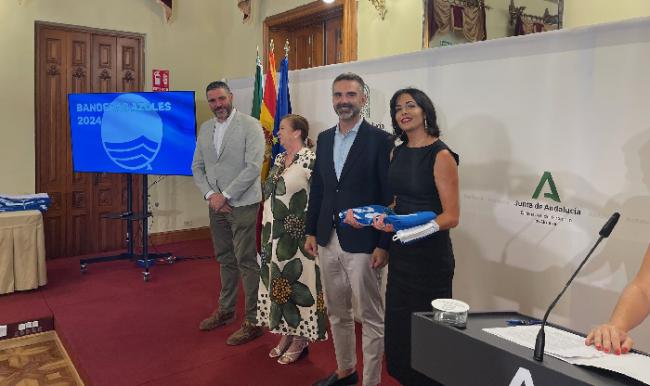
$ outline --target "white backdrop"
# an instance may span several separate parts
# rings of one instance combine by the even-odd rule
[[[331,81],[339,72],[358,72],[370,86],[370,121],[390,127],[388,103],[394,90],[413,85],[429,93],[436,106],[444,141],[460,155],[461,222],[452,234],[457,265],[453,296],[468,302],[473,310],[514,310],[540,317],[595,241],[598,231],[612,212],[619,211],[623,217],[611,237],[603,242],[556,308],[550,319],[582,332],[607,319],[622,289],[637,271],[650,238],[650,19],[646,19],[440,48],[382,59],[290,72],[290,87],[293,111],[309,118],[313,136],[337,122],[331,106]],[[237,107],[246,113],[251,110],[252,78],[231,81]],[[546,183],[537,199],[531,198],[545,171],[551,172],[561,203],[543,196],[552,191]],[[650,322],[646,322],[633,333],[641,349],[650,350]],[[555,206],[571,210],[572,214],[553,212]],[[533,206],[532,210],[515,205],[522,202]]]

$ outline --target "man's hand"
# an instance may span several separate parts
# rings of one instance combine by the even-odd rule
[[[220,212],[220,211],[224,205],[227,205],[227,201],[225,197],[221,194],[218,193],[214,193],[208,197],[209,206],[216,212]]]
[[[313,256],[317,256],[318,254],[318,246],[316,241],[316,237],[311,235],[307,235],[304,247],[307,252],[308,253]]]
[[[232,212],[232,207],[226,202],[219,211],[219,213],[222,213],[227,214]]]
[[[392,224],[385,224],[384,220],[386,216],[385,214],[380,214],[382,215],[374,216],[372,226],[376,229],[380,231],[382,231],[390,233],[394,232],[394,228]]]
[[[379,269],[382,268],[387,265],[388,261],[388,251],[385,250],[377,247],[378,248],[375,248],[371,256],[371,267],[375,269]]]
[[[356,229],[360,229],[364,226],[358,222],[354,217],[353,211],[352,209],[348,209],[346,213],[346,216],[343,222],[351,226]]]

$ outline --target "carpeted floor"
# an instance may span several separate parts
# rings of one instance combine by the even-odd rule
[[[214,310],[217,304],[218,265],[213,258],[178,261],[172,265],[162,264],[153,266],[151,280],[145,284],[140,269],[127,261],[90,265],[86,274],[80,274],[78,258],[48,260],[48,285],[38,290],[0,296],[0,323],[8,323],[40,316],[49,312],[54,316],[56,330],[83,380],[89,385],[119,386],[124,385],[308,385],[329,374],[336,366],[332,340],[311,345],[309,356],[292,365],[281,366],[267,356],[269,350],[275,345],[278,338],[270,333],[246,345],[231,347],[225,344],[226,338],[237,329],[242,320],[243,297],[240,290],[236,323],[210,332],[199,331],[198,323]],[[203,256],[213,254],[210,241],[199,241],[161,246],[159,250],[170,251],[180,256]],[[398,385],[384,370],[382,385]],[[357,332],[359,352],[361,347],[359,330]],[[358,362],[360,368],[362,360],[360,356]]]
[[[55,385],[84,386],[63,346],[53,330],[48,332],[0,341],[0,385],[25,385],[34,386]]]

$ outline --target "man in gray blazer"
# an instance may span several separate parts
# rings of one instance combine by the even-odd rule
[[[245,296],[245,319],[240,329],[228,337],[227,344],[234,345],[246,343],[262,335],[263,330],[256,326],[256,309],[260,267],[257,262],[256,243],[256,221],[261,195],[260,171],[264,153],[264,135],[259,121],[234,109],[232,105],[233,96],[226,82],[217,81],[209,84],[206,89],[207,102],[216,117],[201,124],[192,166],[194,179],[209,205],[210,226],[216,258],[220,265],[221,288],[218,308],[207,318],[200,323],[200,330],[211,330],[234,321],[238,282],[241,274]]]

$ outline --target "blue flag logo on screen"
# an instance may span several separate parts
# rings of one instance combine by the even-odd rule
[[[168,92],[92,93],[68,94],[72,150],[73,168],[74,172],[95,172],[178,175],[192,175],[191,168],[196,142],[195,96],[193,91],[174,91]]]
[[[103,115],[101,126],[101,136],[105,151],[111,160],[119,166],[129,170],[146,169],[151,170],[151,164],[160,150],[163,137],[163,122],[157,111],[144,109],[140,110],[125,109],[121,106],[145,106],[150,104],[145,98],[136,94],[123,94],[115,98]]]

